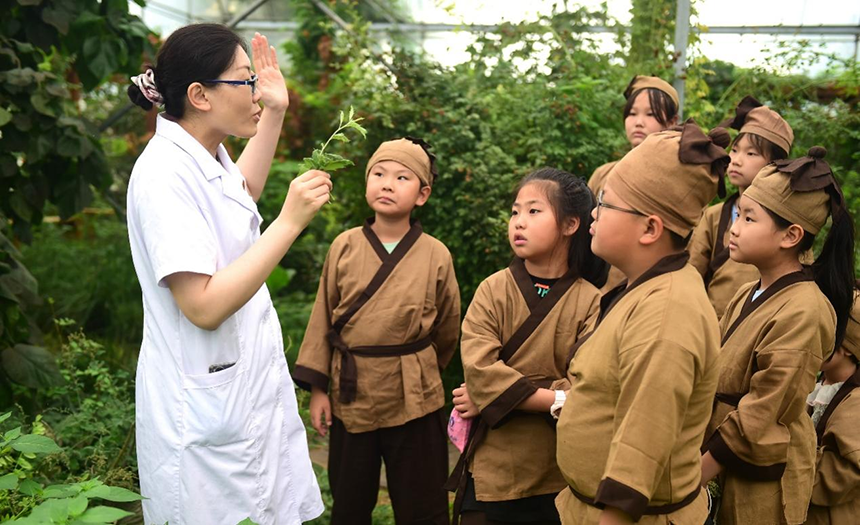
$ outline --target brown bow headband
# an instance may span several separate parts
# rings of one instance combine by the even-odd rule
[[[828,163],[824,159],[827,152],[825,148],[820,146],[812,146],[806,156],[795,159],[786,159],[774,161],[777,170],[790,176],[790,185],[793,191],[806,192],[820,190],[825,190],[831,196],[831,216],[835,221],[844,208],[844,197],[842,191],[837,182]]]
[[[430,162],[430,173],[432,180],[434,185],[438,177],[438,173],[435,154],[430,151],[431,145],[423,139],[409,136],[405,136],[404,138],[421,147],[429,158]]]
[[[746,121],[748,113],[755,108],[764,106],[763,104],[753,97],[749,95],[745,96],[736,108],[736,113],[735,117],[729,117],[718,125],[718,127],[723,128],[729,127],[739,131]]]
[[[686,164],[710,164],[711,174],[718,179],[718,193],[719,197],[725,197],[726,191],[724,177],[730,158],[724,149],[730,144],[730,136],[724,128],[719,127],[715,128],[705,135],[693,119],[689,119],[680,127],[681,135],[679,146],[679,160]]]

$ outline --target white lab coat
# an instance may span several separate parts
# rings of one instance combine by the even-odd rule
[[[235,524],[248,516],[259,524],[297,524],[317,517],[324,510],[319,488],[310,463],[305,430],[298,413],[294,388],[286,363],[280,326],[265,283],[240,310],[212,332],[195,327],[180,311],[164,279],[175,272],[192,272],[211,275],[240,257],[259,238],[261,217],[253,200],[243,187],[244,177],[219,144],[217,160],[178,124],[159,114],[156,133],[134,165],[128,189],[128,228],[133,260],[142,291],[144,310],[144,332],[136,375],[136,423],[138,463],[146,524]],[[236,362],[232,367],[209,374],[209,366]]]

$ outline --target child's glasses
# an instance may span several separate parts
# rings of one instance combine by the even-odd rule
[[[623,212],[641,216],[645,216],[647,215],[636,210],[624,208],[609,204],[603,202],[604,190],[599,190],[597,197],[597,209],[596,216],[595,220],[599,220],[601,208],[605,208]]]
[[[248,80],[226,80],[218,79],[202,80],[201,83],[219,83],[233,85],[248,85],[251,87],[251,91],[252,97],[256,92],[256,83],[258,79],[257,75],[255,74]]]

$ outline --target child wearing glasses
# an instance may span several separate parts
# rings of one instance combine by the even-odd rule
[[[159,107],[155,134],[134,165],[128,188],[128,228],[133,260],[143,294],[144,330],[136,373],[136,443],[145,523],[236,523],[250,517],[256,524],[296,523],[313,519],[324,511],[321,496],[309,458],[305,430],[298,413],[294,387],[287,369],[280,325],[264,281],[322,205],[328,201],[332,183],[327,173],[312,170],[293,179],[282,210],[262,235],[256,202],[264,188],[289,99],[274,51],[259,33],[252,40],[253,68],[242,39],[225,26],[199,23],[175,30],[161,47],[156,62],[128,88],[129,99],[146,110]],[[222,144],[229,135],[251,139],[235,164]]]
[[[567,485],[555,501],[563,524],[611,524],[623,523],[701,525],[708,515],[708,494],[700,487],[700,448],[711,411],[718,374],[719,341],[717,320],[696,270],[687,264],[686,241],[707,203],[717,194],[727,162],[728,133],[720,128],[707,137],[693,121],[686,122],[681,130],[653,133],[615,165],[601,193],[591,227],[593,252],[623,272],[628,280],[602,297],[594,329],[577,342],[567,375],[572,386],[561,411],[557,431],[557,460]]]
[[[722,318],[727,304],[742,285],[758,279],[759,274],[755,266],[734,261],[729,256],[729,230],[738,217],[738,201],[757,174],[764,166],[774,161],[787,158],[794,138],[790,125],[776,112],[760,103],[751,96],[746,96],[736,108],[736,116],[723,122],[721,126],[729,126],[740,131],[731,144],[730,153],[731,162],[727,171],[728,179],[739,190],[724,201],[708,208],[694,232],[689,245],[690,262],[702,274],[708,295],[716,311],[718,318]]]

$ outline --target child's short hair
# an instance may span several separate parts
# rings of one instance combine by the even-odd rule
[[[757,134],[749,132],[740,132],[734,139],[731,144],[732,148],[742,137],[746,136],[751,144],[766,158],[768,162],[785,159],[788,158],[788,152],[773,142]]]

